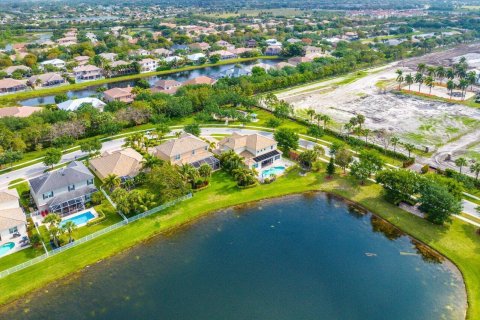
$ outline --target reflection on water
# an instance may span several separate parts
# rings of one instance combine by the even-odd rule
[[[250,319],[314,319],[385,320],[464,319],[466,302],[464,286],[457,270],[427,247],[400,233],[386,222],[360,210],[352,210],[352,206],[321,194],[308,194],[267,201],[222,211],[174,234],[155,238],[127,252],[87,268],[76,277],[56,283],[0,311],[3,319],[181,319],[227,319],[231,320]]]
[[[233,68],[236,64],[228,64],[219,66],[202,68],[188,71],[179,72],[167,75],[147,77],[143,79],[148,81],[151,86],[161,79],[169,79],[183,82],[203,75],[213,77],[226,70]],[[101,87],[109,89],[115,87],[121,87],[134,86],[136,80],[131,80],[127,81],[124,81],[88,87],[80,90],[70,91],[66,93],[69,98],[80,98],[89,97],[93,95],[99,95],[97,89]],[[55,95],[41,97],[28,99],[19,102],[20,105],[27,106],[37,106],[41,104],[51,104],[56,103],[54,99]],[[274,64],[278,62],[274,60],[264,60],[260,59],[256,61],[249,61],[238,64],[243,67],[258,63]]]

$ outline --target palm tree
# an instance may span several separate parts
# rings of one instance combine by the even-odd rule
[[[210,176],[211,176],[212,170],[211,166],[205,163],[201,165],[198,170],[200,176],[206,180],[209,180]]]
[[[393,136],[394,137],[391,137],[390,141],[393,147],[393,151],[395,154],[396,150],[396,146],[400,141],[401,140],[397,137]]]
[[[439,66],[436,68],[436,72],[435,72],[437,77],[439,78],[441,84],[446,75],[445,68],[443,66]]]
[[[197,179],[199,174],[198,172],[192,165],[188,164],[184,164],[178,167],[178,171],[181,175],[185,182],[190,183],[193,187]]]
[[[425,71],[426,67],[427,66],[423,63],[419,63],[417,66],[417,70],[419,73],[423,73]]]
[[[155,167],[156,167],[162,164],[163,161],[155,156],[150,154],[146,154],[141,162],[142,166],[142,170],[147,171],[149,171]]]
[[[126,190],[129,191],[133,188],[135,183],[134,180],[135,179],[128,179],[124,181],[123,185]]]
[[[306,112],[307,114],[310,118],[310,122],[314,121],[313,120],[313,116],[314,117],[316,113],[315,110],[311,109],[308,109]]]
[[[324,131],[327,127],[327,122],[328,124],[331,120],[331,116],[330,118],[328,115],[323,115],[321,120],[323,121],[324,125]]]
[[[407,143],[405,144],[404,145],[405,149],[408,151],[408,155],[409,159],[411,157],[411,153],[415,148],[416,147],[412,144]]]
[[[459,166],[459,172],[461,175],[462,171],[462,168],[468,164],[467,160],[465,158],[461,157],[455,160],[455,164],[458,168]]]
[[[59,238],[63,233],[63,229],[58,227],[57,225],[54,226],[49,228],[48,230],[49,234],[53,240],[54,243],[56,247],[60,247]]]
[[[323,115],[318,113],[319,114],[316,114],[313,116],[317,122],[318,127],[320,128],[320,123],[323,119]]]
[[[121,179],[115,174],[109,174],[104,178],[103,185],[111,192],[116,188],[120,186],[121,182]]]
[[[476,162],[470,166],[470,171],[471,173],[475,173],[475,178],[477,181],[480,173],[480,162]]]
[[[453,94],[453,90],[455,87],[455,85],[453,81],[452,80],[448,80],[447,83],[447,88],[450,92],[450,96],[454,95]]]
[[[362,133],[365,138],[365,144],[368,144],[368,137],[371,132],[371,130],[369,129],[364,129],[363,128]]]
[[[432,86],[433,88],[434,86],[434,80],[432,76],[428,76],[425,80],[425,84],[429,87],[429,95],[431,95]]]
[[[419,90],[417,91],[421,92],[421,85],[423,84],[424,80],[422,73],[418,72],[415,75],[415,82],[419,84]]]
[[[408,85],[409,91],[411,91],[411,86],[414,82],[414,78],[413,78],[412,74],[408,74],[405,78],[405,80]]]
[[[69,237],[69,243],[73,242],[72,241],[72,237],[73,231],[77,228],[76,224],[72,221],[71,220],[67,220],[63,225],[62,227],[63,231],[67,233]]]
[[[435,67],[431,66],[430,66],[428,67],[427,68],[427,76],[429,76],[433,78],[435,75],[436,70]]]
[[[472,71],[467,74],[467,80],[469,83],[471,87],[471,90],[473,90],[473,84],[474,86],[477,82],[477,76],[475,72],[473,71]]]
[[[466,90],[469,84],[469,81],[466,79],[461,79],[458,84],[458,86],[461,90],[462,98],[462,100],[464,100],[466,92]]]
[[[397,76],[396,80],[398,83],[398,90],[400,90],[402,82],[404,81],[403,71],[399,69],[397,69],[396,72]]]
[[[447,69],[446,74],[447,79],[452,80],[455,78],[455,72],[452,68],[448,68],[450,69]]]
[[[59,225],[62,219],[61,218],[58,214],[52,213],[50,213],[44,218],[43,223],[48,224],[49,224],[49,228]]]

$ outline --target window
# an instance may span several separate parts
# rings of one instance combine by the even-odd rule
[[[180,155],[175,155],[174,159],[176,160],[180,160]]]
[[[91,179],[87,180],[87,186],[90,185],[94,184],[94,179]]]
[[[74,191],[75,189],[75,185],[73,184],[68,186],[68,191]]]
[[[49,198],[53,197],[53,191],[49,192],[43,194],[43,198],[44,200]]]
[[[12,227],[14,228],[10,228],[9,231],[10,234],[13,234],[18,232],[18,228],[16,227]]]

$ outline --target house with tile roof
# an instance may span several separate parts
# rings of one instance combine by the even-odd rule
[[[43,109],[42,107],[16,106],[14,107],[6,107],[0,108],[0,118],[7,117],[13,117],[24,118],[29,116],[36,112],[42,111]]]
[[[113,174],[123,179],[123,180],[135,177],[140,171],[142,167],[143,156],[132,148],[125,148],[125,149],[114,151],[106,151],[99,157],[89,160],[89,168],[102,180],[108,175]]]
[[[127,86],[129,87],[122,88],[118,87],[112,88],[103,92],[104,96],[104,100],[108,102],[114,101],[118,101],[128,103],[132,102],[134,100],[135,96],[132,92],[133,87]]]
[[[24,81],[17,80],[10,78],[6,78],[4,79],[0,79],[0,94],[11,93],[21,91],[27,90],[27,86]]]
[[[77,161],[73,161],[63,168],[54,171],[48,172],[38,177],[29,180],[31,195],[40,213],[53,212],[65,216],[85,209],[86,203],[91,200],[91,194],[97,191],[94,182],[94,176],[82,162]]]
[[[78,66],[73,69],[73,73],[77,82],[87,81],[101,79],[103,76],[103,71],[102,69],[98,67],[93,65],[88,64],[86,65]]]
[[[204,84],[213,85],[216,81],[215,79],[205,76],[200,76],[186,81],[182,84],[185,85],[195,85]]]
[[[218,149],[214,152],[221,153],[232,150],[244,159],[244,164],[249,168],[259,169],[268,166],[281,159],[282,152],[277,149],[277,142],[273,139],[257,134],[243,135],[235,132],[230,136],[226,137],[218,143]]]
[[[189,164],[197,168],[198,168],[205,163],[211,166],[214,171],[220,168],[220,162],[209,150],[209,144],[197,137],[187,133],[183,133],[179,138],[172,139],[165,142],[154,148],[153,154],[160,159],[178,165]]]
[[[180,87],[183,84],[175,80],[171,80],[167,79],[165,80],[161,79],[156,82],[151,89],[152,92],[158,92],[170,94],[174,94]]]
[[[40,87],[49,87],[61,85],[66,83],[65,79],[63,78],[61,74],[53,72],[49,72],[49,73],[34,75],[30,77],[27,81],[27,84],[31,86]]]
[[[4,245],[8,242],[12,246],[9,252],[10,253],[17,251],[27,245],[22,238],[27,237],[27,221],[25,213],[20,206],[18,193],[16,189],[0,190],[0,246]]]

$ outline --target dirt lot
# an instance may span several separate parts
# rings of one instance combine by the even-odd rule
[[[459,104],[453,104],[424,99],[412,96],[393,93],[389,90],[397,86],[395,80],[396,76],[395,71],[400,68],[406,73],[413,72],[419,62],[431,64],[440,60],[449,61],[468,52],[480,52],[480,44],[464,46],[443,52],[434,53],[423,57],[415,58],[368,71],[367,75],[346,84],[342,84],[346,77],[314,84],[293,89],[277,94],[278,97],[291,103],[297,111],[311,108],[321,113],[328,114],[334,121],[338,129],[355,114],[363,114],[366,118],[366,126],[371,129],[386,129],[400,137],[402,141],[410,142],[420,147],[426,147],[438,151],[428,161],[438,166],[452,166],[451,162],[446,164],[443,160],[448,153],[453,153],[454,156],[463,154],[474,144],[480,140],[480,108],[474,108]],[[423,85],[422,92],[428,93],[428,88]],[[418,90],[418,85],[412,85],[412,90]]]

